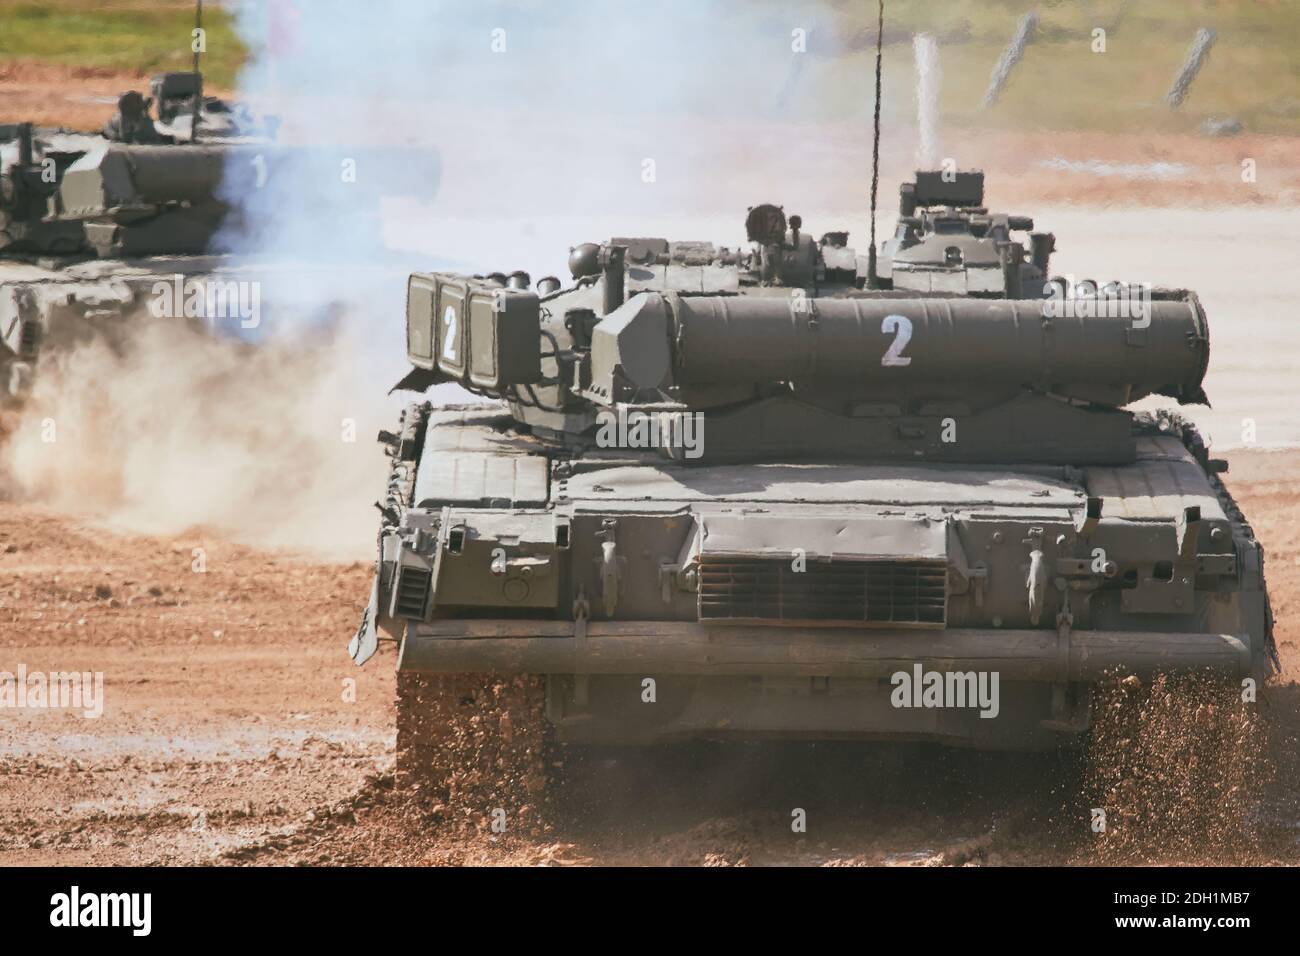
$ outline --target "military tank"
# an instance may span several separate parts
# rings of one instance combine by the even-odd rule
[[[508,757],[538,757],[543,738],[574,745],[638,745],[690,739],[827,738],[922,740],[975,748],[1038,751],[1074,746],[1092,726],[1094,687],[1113,676],[1206,671],[1232,681],[1264,678],[1278,666],[1261,547],[1219,476],[1225,469],[1174,406],[1204,403],[1209,321],[1196,293],[1048,279],[1054,239],[1025,219],[984,210],[982,173],[922,172],[902,189],[898,233],[883,244],[878,276],[839,231],[814,241],[777,205],[754,206],[746,218],[747,247],[623,237],[572,249],[572,285],[520,274],[411,274],[406,299],[407,374],[396,387],[418,393],[453,382],[481,400],[456,404],[417,400],[381,439],[391,460],[370,602],[348,651],[362,665],[385,639],[397,642],[399,772],[447,781],[450,735],[474,742],[469,762],[488,775]],[[1145,396],[1165,396],[1170,407],[1139,415],[1127,407]]]
[[[19,401],[28,389],[43,346],[114,328],[119,320],[159,304],[159,282],[170,292],[168,313],[180,318],[254,320],[239,311],[241,290],[257,276],[214,251],[213,239],[234,213],[221,184],[232,168],[241,169],[266,147],[275,125],[214,97],[201,97],[201,77],[196,73],[166,73],[152,78],[153,99],[127,91],[101,134],[77,133],[19,123],[0,126],[0,396]],[[192,135],[196,95],[201,139]],[[159,118],[150,112],[157,98]]]
[[[379,206],[386,195],[430,195],[440,179],[440,153],[429,147],[342,143],[284,144],[277,140],[278,120],[204,93],[201,75],[194,71],[153,76],[150,97],[127,91],[100,135],[14,124],[0,125],[0,400],[20,401],[30,388],[41,351],[93,336],[113,336],[130,328],[130,319],[147,313],[199,323],[241,335],[260,324],[263,305],[291,308],[295,288],[322,268],[330,249],[292,249],[250,257],[231,255],[231,238],[257,234],[259,216],[271,216],[296,192],[320,206],[333,198],[350,241],[346,246],[355,269],[357,248],[383,249]]]

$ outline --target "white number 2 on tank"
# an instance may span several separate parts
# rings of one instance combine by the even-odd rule
[[[454,307],[449,305],[446,309],[444,315],[445,339],[444,338],[443,358],[450,361],[457,361],[456,323],[457,317]]]
[[[882,320],[881,332],[887,334],[893,333],[895,337],[892,343],[881,359],[881,365],[887,367],[900,367],[910,365],[912,358],[900,354],[909,342],[912,336],[912,323],[907,317],[895,314],[889,314]]]

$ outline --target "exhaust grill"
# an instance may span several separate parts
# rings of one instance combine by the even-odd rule
[[[415,620],[423,620],[426,613],[431,581],[431,574],[429,570],[405,565],[401,569],[397,586],[395,609],[396,616]]]
[[[933,559],[810,561],[804,571],[794,571],[790,559],[704,557],[700,567],[699,592],[699,620],[719,622],[767,622],[945,626],[947,562]]]

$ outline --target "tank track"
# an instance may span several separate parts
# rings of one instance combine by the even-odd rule
[[[1263,662],[1269,666],[1264,673],[1266,677],[1281,672],[1282,668],[1276,644],[1274,630],[1275,620],[1269,595],[1265,571],[1265,554],[1261,547],[1259,572],[1260,580],[1260,588],[1264,596],[1266,627],[1266,638],[1263,656]],[[1252,543],[1258,543],[1255,533],[1224,483],[1215,475],[1210,475],[1210,481],[1223,508],[1231,523],[1235,537],[1242,537]]]
[[[441,805],[446,816],[515,831],[535,832],[544,826],[547,816],[547,789],[552,737],[545,715],[545,677],[538,675],[504,677],[487,673],[431,674],[399,672],[397,683],[397,785],[414,797]],[[397,432],[389,439],[392,464],[386,497],[381,506],[386,522],[398,525],[402,513],[411,506],[417,468],[432,405],[418,402],[404,409]]]
[[[1093,845],[1092,863],[1118,863],[1194,861],[1206,856],[1248,859],[1257,839],[1251,813],[1272,772],[1266,753],[1266,732],[1257,709],[1242,702],[1240,682],[1207,674],[1187,674],[1140,681],[1134,677],[1112,679],[1094,688],[1094,720],[1086,750],[1084,788],[1090,807],[1106,810],[1106,828]],[[1171,408],[1137,415],[1138,432],[1176,436],[1203,468],[1238,540],[1257,545],[1255,533],[1223,482],[1210,468],[1210,453],[1194,424]],[[1277,669],[1272,613],[1268,608],[1266,656]]]
[[[381,438],[385,443],[392,462],[385,498],[380,507],[385,519],[385,525],[399,524],[401,515],[412,506],[418,461],[422,450],[431,407],[430,403],[417,403],[406,406],[401,415],[397,431]]]
[[[1210,470],[1210,452],[1195,425],[1175,409],[1161,409],[1151,413],[1143,413],[1137,416],[1139,428],[1154,433],[1170,434],[1177,437],[1207,472],[1208,481],[1231,524],[1234,538],[1258,547],[1259,541],[1252,527],[1225,484],[1218,475]],[[1266,624],[1266,640],[1260,664],[1264,666],[1263,676],[1282,672],[1274,634],[1274,619],[1265,576],[1265,556],[1261,548],[1259,573],[1261,590],[1264,596]]]

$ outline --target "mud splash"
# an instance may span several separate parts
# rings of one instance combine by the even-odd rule
[[[430,805],[432,815],[454,822],[469,822],[498,833],[518,831],[534,834],[545,832],[550,821],[548,777],[552,750],[544,714],[545,690],[543,679],[523,676],[507,679],[486,674],[430,675],[403,673],[398,674],[397,734],[397,785]]]
[[[1094,726],[1087,754],[1082,790],[1091,807],[1105,812],[1105,830],[1090,844],[1090,863],[1249,862],[1260,850],[1259,810],[1274,773],[1268,754],[1268,728],[1257,703],[1244,703],[1241,686],[1205,675],[1160,676],[1145,682],[1131,676],[1098,686],[1094,703]]]

